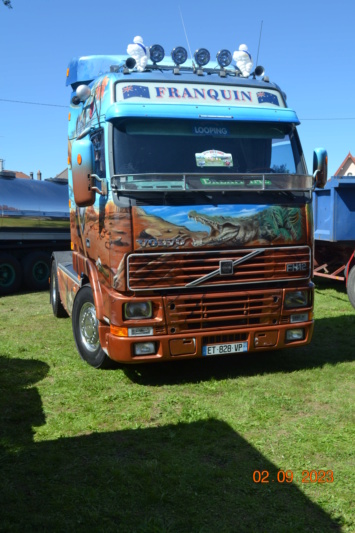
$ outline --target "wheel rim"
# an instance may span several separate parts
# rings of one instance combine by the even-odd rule
[[[0,266],[0,286],[5,288],[9,287],[15,282],[16,274],[16,273],[14,269],[10,264],[4,263]]]
[[[95,352],[100,346],[99,340],[98,327],[98,322],[96,316],[95,308],[92,303],[86,302],[82,307],[80,311],[79,320],[79,328],[81,340],[86,349],[91,352]]]
[[[49,275],[49,269],[48,265],[44,262],[42,261],[38,261],[33,265],[32,272],[33,278],[38,282],[42,282],[48,279]]]
[[[56,288],[56,281],[54,272],[52,272],[52,278],[51,276],[52,286],[52,302],[55,307],[57,299]]]

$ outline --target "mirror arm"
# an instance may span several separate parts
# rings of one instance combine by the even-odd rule
[[[312,190],[313,192],[316,189],[317,185],[317,174],[320,172],[318,168],[317,170],[314,171],[313,176],[313,181],[314,179]]]
[[[93,178],[98,181],[101,182],[101,190],[97,187],[91,187],[91,191],[92,190],[103,196],[107,196],[108,193],[107,188],[107,183],[105,178],[101,178],[97,175],[95,174],[91,174],[88,179]]]

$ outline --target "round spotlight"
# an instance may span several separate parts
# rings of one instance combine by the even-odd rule
[[[208,50],[204,48],[201,48],[195,51],[194,57],[197,64],[201,67],[207,65],[210,60],[210,54]]]
[[[217,61],[220,66],[220,67],[224,68],[231,64],[232,60],[232,55],[230,51],[226,49],[223,49],[219,51],[216,56]]]
[[[187,58],[187,52],[185,48],[180,46],[174,48],[171,53],[171,56],[173,60],[176,65],[180,65],[186,62]]]
[[[156,45],[152,45],[149,49],[150,54],[150,58],[154,64],[155,64],[163,60],[165,56],[165,52],[162,46],[158,44],[154,44]]]

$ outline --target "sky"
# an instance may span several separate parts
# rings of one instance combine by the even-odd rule
[[[355,0],[341,0],[337,2],[321,2],[313,0],[301,0],[291,3],[279,0],[217,0],[179,0],[175,3],[168,0],[95,0],[10,0],[14,9],[9,9],[0,2],[0,159],[4,160],[4,169],[36,174],[40,169],[43,178],[54,177],[67,167],[67,127],[71,89],[65,85],[67,67],[71,58],[94,54],[125,54],[128,45],[136,35],[141,35],[147,46],[158,43],[163,46],[167,54],[176,46],[183,46],[188,49],[185,32],[192,52],[201,47],[209,49],[213,58],[220,49],[238,50],[240,44],[247,44],[254,61],[263,66],[271,81],[277,83],[287,95],[288,106],[296,111],[301,123],[298,128],[309,172],[312,172],[313,150],[317,147],[327,148],[329,158],[329,176],[333,175],[350,151],[355,157],[355,33],[351,28],[355,13]]]

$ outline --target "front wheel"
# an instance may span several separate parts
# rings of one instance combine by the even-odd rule
[[[355,264],[350,270],[347,282],[347,292],[349,300],[352,306],[355,308]]]
[[[88,284],[80,289],[75,298],[73,307],[72,318],[73,333],[78,351],[83,360],[95,368],[105,368],[109,367],[111,361],[101,347],[99,339],[98,324],[92,290]]]

